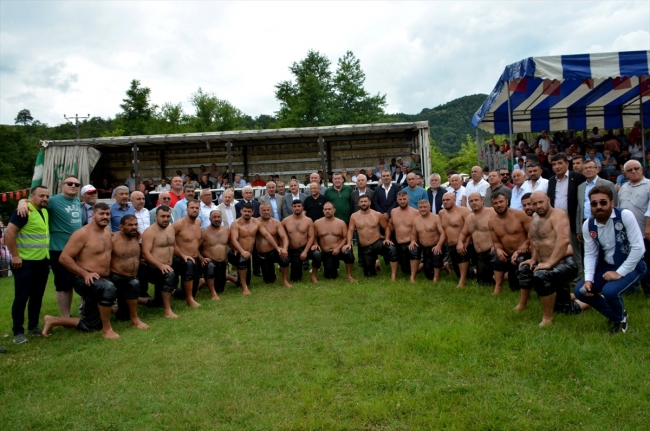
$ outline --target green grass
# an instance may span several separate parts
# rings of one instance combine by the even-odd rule
[[[0,345],[10,350],[0,357],[0,430],[416,430],[646,430],[650,422],[649,323],[647,300],[636,294],[625,299],[631,322],[628,334],[608,336],[605,319],[593,310],[578,316],[557,315],[554,327],[538,328],[542,310],[535,294],[526,312],[511,311],[519,296],[507,290],[498,298],[471,282],[468,289],[455,290],[456,277],[445,276],[436,287],[423,279],[413,287],[402,275],[399,282],[391,285],[384,270],[376,279],[362,279],[359,285],[321,280],[320,286],[297,282],[292,289],[264,286],[258,277],[253,279],[253,295],[245,298],[230,284],[220,303],[212,302],[204,290],[197,299],[204,305],[196,311],[175,300],[172,307],[181,317],[175,321],[162,318],[161,310],[141,309],[141,318],[152,327],[140,332],[119,321],[113,325],[123,338],[117,341],[102,340],[101,336],[56,327],[48,339],[33,338],[20,347],[12,344],[10,309],[13,296],[13,279],[0,279]],[[58,314],[51,277],[42,314]]]

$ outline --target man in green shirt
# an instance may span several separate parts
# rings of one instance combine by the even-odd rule
[[[70,317],[70,310],[73,298],[72,275],[65,267],[59,263],[59,258],[64,247],[73,233],[82,227],[81,210],[81,203],[77,196],[81,185],[78,179],[74,176],[67,176],[61,185],[62,193],[50,197],[48,205],[50,240],[50,266],[54,274],[54,281],[56,293],[56,298],[62,317]],[[26,217],[29,211],[27,200],[23,199],[19,203],[17,211],[20,216]]]
[[[348,225],[351,213],[351,196],[353,191],[351,187],[343,184],[343,179],[341,173],[335,173],[332,178],[333,185],[325,191],[325,198],[334,205],[335,209],[336,209],[335,216],[343,221]]]

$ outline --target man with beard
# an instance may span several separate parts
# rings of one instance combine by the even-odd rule
[[[220,300],[218,294],[225,292],[225,285],[226,281],[236,282],[235,278],[227,274],[228,252],[228,245],[230,237],[230,232],[229,228],[222,224],[222,216],[220,210],[216,209],[209,213],[210,225],[201,230],[201,244],[200,253],[203,257],[202,262],[204,269],[204,275],[212,300]]]
[[[241,206],[241,217],[234,222],[230,228],[230,241],[233,249],[229,253],[229,262],[237,268],[238,277],[238,281],[241,285],[242,293],[246,295],[250,294],[249,288],[250,280],[250,262],[255,245],[256,239],[258,232],[264,237],[279,254],[284,252],[278,245],[273,237],[260,222],[258,218],[253,218],[253,204],[247,202]]]
[[[531,201],[535,210],[529,232],[530,247],[531,257],[519,264],[519,282],[522,293],[522,299],[517,309],[524,309],[530,292],[533,287],[540,298],[543,310],[543,316],[540,326],[547,326],[553,324],[553,312],[558,311],[568,314],[578,314],[583,310],[580,303],[571,299],[569,282],[576,277],[578,269],[572,254],[572,250],[569,239],[570,232],[568,216],[564,211],[552,208],[546,191],[539,190],[532,194]]]
[[[154,298],[140,297],[139,302],[150,307],[163,307],[164,316],[168,318],[177,318],[178,316],[171,311],[171,296],[177,285],[177,277],[171,265],[173,261],[175,240],[175,229],[170,225],[172,209],[163,205],[157,208],[155,223],[148,228],[142,236],[142,256],[148,265],[147,279],[155,285]]]
[[[183,189],[185,199],[178,202],[172,211],[172,217],[175,223],[180,220],[187,215],[189,202],[196,200],[195,195],[195,187],[190,184],[186,184]],[[204,222],[203,221],[200,209],[197,217],[200,223]]]
[[[521,199],[522,209],[528,217],[532,218],[533,214],[534,214],[534,210],[531,203],[530,198],[533,194],[529,192],[524,194]]]
[[[467,252],[467,247],[471,241],[475,253],[476,263],[476,278],[479,285],[488,286],[494,285],[494,277],[493,270],[490,263],[492,250],[493,246],[488,222],[495,213],[492,208],[485,208],[483,204],[484,198],[476,192],[469,194],[469,201],[472,213],[467,216],[465,223],[459,235],[456,250],[459,255],[464,256]],[[494,171],[488,175],[492,176]],[[501,191],[494,193],[501,193]]]
[[[396,243],[395,247],[397,251],[398,261],[402,273],[410,275],[410,280],[414,283],[420,261],[418,248],[411,247],[411,237],[413,226],[413,220],[419,215],[418,211],[411,206],[411,201],[408,193],[404,190],[400,190],[397,194],[397,199],[398,207],[394,208],[391,212],[390,224]],[[411,263],[414,263],[414,272]],[[419,200],[427,199],[425,197]]]
[[[466,218],[469,216],[470,212],[465,206],[457,206],[454,194],[450,192],[443,195],[443,209],[440,213],[441,221],[443,227],[445,231],[447,246],[449,247],[453,270],[459,278],[459,282],[457,288],[465,287],[470,263],[473,256],[473,248],[470,244],[465,249],[465,254],[459,254],[457,248],[460,234],[464,226]]]
[[[576,286],[575,293],[576,298],[592,306],[612,323],[611,333],[626,332],[628,328],[628,320],[621,295],[632,286],[636,285],[643,277],[647,270],[646,264],[643,260],[644,247],[642,233],[632,211],[614,206],[612,192],[608,187],[600,185],[593,188],[589,193],[592,216],[584,222],[582,230],[585,243],[585,278]]]
[[[187,205],[187,214],[182,218],[172,224],[175,236],[173,266],[175,273],[181,277],[183,289],[179,289],[174,292],[174,296],[179,299],[185,299],[188,305],[192,307],[198,307],[201,305],[194,299],[197,293],[202,270],[199,263],[202,259],[199,250],[201,238],[201,223],[198,219],[199,213],[199,201],[195,200],[191,200]]]
[[[132,325],[138,329],[146,329],[150,327],[139,319],[137,307],[140,290],[140,281],[136,278],[140,265],[140,249],[138,229],[138,219],[133,215],[125,215],[120,222],[120,231],[112,235],[112,250],[110,264],[110,275],[109,279],[114,285],[117,290],[117,299],[118,309],[116,315],[117,319],[123,321],[130,320]]]
[[[101,330],[104,338],[113,339],[119,339],[119,335],[113,331],[110,320],[111,308],[117,296],[117,288],[107,279],[110,274],[110,262],[112,247],[110,228],[106,229],[111,221],[110,208],[106,203],[97,203],[94,208],[93,221],[72,234],[61,254],[60,259],[61,264],[69,271],[76,276],[73,282],[74,290],[85,300],[85,315],[81,318],[44,316],[44,323],[43,336],[48,336],[51,329],[57,326],[75,328],[83,332],[91,332]]]
[[[336,210],[331,202],[327,202],[323,207],[324,217],[318,220],[314,223],[314,230],[316,239],[316,243],[311,247],[313,251],[320,249],[322,256],[322,261],[324,268],[324,275],[326,279],[337,279],[340,265],[340,261],[344,261],[346,268],[348,281],[353,282],[358,282],[352,277],[352,273],[354,262],[354,256],[352,248],[342,249],[346,245],[347,233],[347,227],[343,221],[335,217]]]
[[[440,271],[443,266],[444,260],[444,252],[443,248],[446,240],[446,235],[441,223],[440,217],[436,214],[431,212],[431,207],[428,200],[421,200],[418,204],[418,208],[419,216],[414,219],[412,228],[410,249],[419,248],[422,257],[423,269],[425,277],[435,283],[439,280]],[[411,261],[411,282],[415,282],[415,271],[412,270],[417,267],[419,262]]]
[[[292,202],[292,214],[284,219],[282,223],[287,233],[289,241],[289,255],[291,263],[291,268],[290,281],[297,282],[301,280],[303,272],[302,264],[310,258],[312,261],[312,266],[311,277],[312,283],[318,283],[317,274],[321,265],[322,257],[320,251],[311,249],[315,241],[314,227],[313,221],[304,214],[302,202],[298,198]]]
[[[135,215],[134,208],[128,205],[129,201],[129,189],[125,186],[119,186],[114,189],[113,194],[115,201],[110,207],[111,213],[111,218],[110,227],[112,232],[118,232],[120,229],[120,221],[123,216],[128,214]]]
[[[532,219],[522,211],[511,208],[505,195],[497,193],[492,196],[492,205],[495,215],[488,222],[494,250],[491,262],[495,277],[496,285],[493,294],[497,295],[501,293],[505,273],[507,272],[510,289],[514,291],[519,290],[518,267],[522,261],[530,257],[528,253],[529,244],[528,233]],[[529,292],[521,292],[522,299],[516,309],[525,309],[528,298]]]
[[[366,195],[362,195],[359,200],[359,210],[351,216],[347,234],[347,244],[343,247],[343,251],[351,248],[355,229],[357,233],[359,245],[359,257],[362,261],[362,268],[366,277],[373,277],[377,275],[377,267],[379,267],[379,263],[377,259],[380,254],[389,260],[391,271],[391,280],[396,282],[396,276],[398,264],[397,253],[393,243],[390,239],[391,235],[391,228],[384,215],[376,211],[370,209],[370,198]],[[380,228],[385,229],[385,238],[382,242]],[[382,189],[375,194],[376,197],[378,193],[383,193]]]
[[[256,241],[256,249],[260,257],[261,271],[264,283],[271,284],[275,282],[277,278],[275,271],[276,262],[280,267],[284,287],[291,287],[288,278],[290,260],[288,254],[289,240],[283,225],[279,220],[272,217],[272,208],[270,204],[265,203],[260,205],[260,223],[269,233],[280,246],[282,253],[279,253],[265,238],[258,230]]]

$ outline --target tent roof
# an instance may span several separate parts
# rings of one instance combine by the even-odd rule
[[[597,127],[606,129],[632,126],[634,122],[640,119],[639,95],[650,96],[650,51],[629,51],[623,52],[537,57],[531,57],[507,66],[494,89],[472,119],[472,125],[491,133],[506,134],[510,132],[508,125],[508,89],[510,93],[510,105],[512,113],[513,132],[538,132],[542,130],[583,130]],[[643,101],[644,124],[650,124],[650,98]]]

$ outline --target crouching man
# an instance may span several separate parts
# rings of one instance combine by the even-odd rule
[[[104,203],[97,203],[94,207],[93,219],[90,223],[73,233],[62,252],[60,258],[60,263],[68,270],[76,276],[73,282],[73,289],[85,300],[85,315],[81,318],[44,316],[44,324],[43,335],[48,336],[50,331],[53,327],[60,326],[77,329],[84,332],[90,332],[102,330],[103,337],[110,339],[119,339],[119,335],[113,331],[110,320],[112,306],[117,296],[117,290],[113,283],[108,280],[110,273],[110,262],[112,249],[111,230],[107,227],[110,222],[110,207]]]

